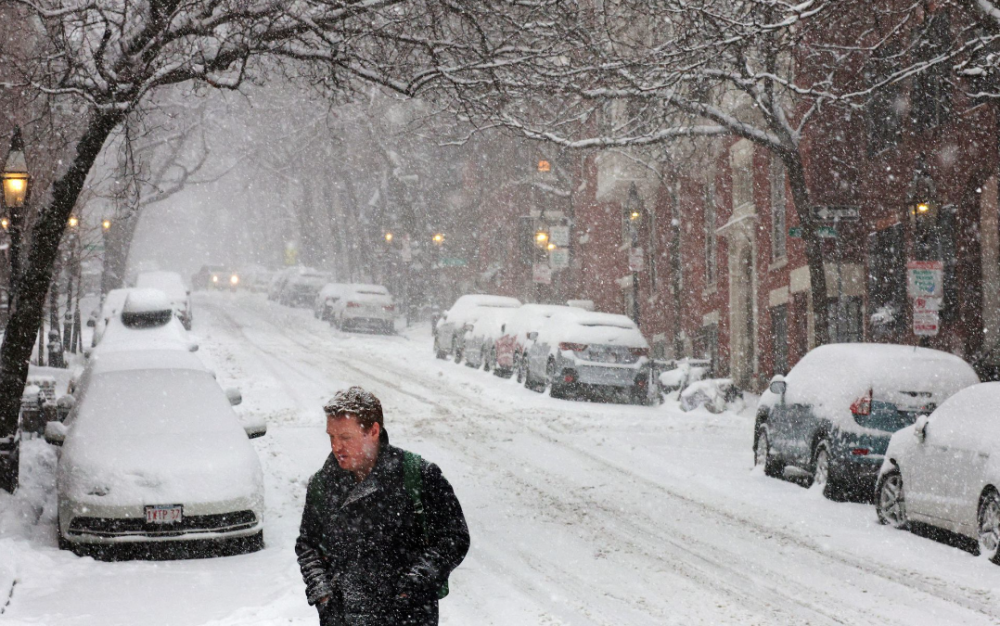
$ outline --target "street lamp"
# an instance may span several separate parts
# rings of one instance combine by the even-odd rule
[[[535,235],[535,241],[537,245],[541,247],[545,247],[549,239],[549,234],[543,230],[538,230]]]
[[[392,232],[386,232],[384,236],[386,242],[390,244],[391,244],[394,238],[394,236]]]
[[[434,244],[439,246],[443,245],[445,238],[442,233],[437,233],[433,235],[432,240]]]
[[[79,219],[75,216],[71,215],[68,220],[68,225],[71,229],[75,229],[79,224]]]
[[[19,128],[15,128],[11,140],[10,146],[3,169],[0,173],[3,189],[2,197],[8,223],[7,228],[10,233],[11,240],[9,254],[10,277],[9,294],[15,293],[16,282],[20,273],[20,264],[21,224],[24,208],[30,197],[31,180],[26,163],[23,139]]]
[[[103,219],[102,222],[102,229],[104,232],[108,232],[110,230],[112,223],[110,219]]]

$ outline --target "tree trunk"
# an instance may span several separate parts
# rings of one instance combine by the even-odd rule
[[[819,237],[818,226],[811,216],[809,194],[800,154],[796,153],[790,157],[783,159],[788,175],[794,205],[801,229],[809,269],[815,339],[815,345],[823,345],[829,342],[828,309],[828,300],[823,259],[822,239]]]
[[[11,316],[0,351],[0,444],[0,472],[0,488],[13,492],[18,487],[19,427],[19,414],[21,397],[28,372],[28,366],[34,340],[42,318],[44,301],[63,234],[87,176],[110,134],[124,116],[121,112],[103,113],[93,112],[85,132],[76,147],[76,154],[68,170],[53,183],[50,203],[41,210],[29,244],[29,251],[22,270],[16,297],[17,305]]]

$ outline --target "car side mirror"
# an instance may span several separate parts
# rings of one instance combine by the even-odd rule
[[[225,391],[226,396],[232,406],[239,406],[242,402],[242,396],[241,391],[237,388],[227,388]]]
[[[536,340],[538,336],[538,332],[537,331],[534,331],[527,333],[527,339],[532,341]]]
[[[57,446],[62,446],[65,440],[68,430],[68,429],[64,423],[57,421],[50,421],[46,423],[44,434],[44,438],[47,443]]]
[[[914,437],[921,443],[925,442],[927,427],[930,421],[927,415],[920,415],[917,419],[914,426]]]
[[[787,383],[782,377],[776,376],[771,382],[769,386],[769,390],[773,393],[783,397],[787,389]]]

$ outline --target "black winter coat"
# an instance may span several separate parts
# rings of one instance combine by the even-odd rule
[[[299,536],[295,548],[306,585],[307,599],[311,605],[327,595],[332,600],[319,607],[322,625],[371,626],[429,626],[438,624],[438,592],[452,570],[460,564],[468,551],[470,540],[463,512],[452,488],[438,467],[425,461],[422,465],[422,498],[428,530],[426,539],[411,497],[404,488],[403,451],[389,445],[384,429],[379,456],[371,473],[359,484],[351,472],[342,470],[332,453],[321,470],[310,479]]]

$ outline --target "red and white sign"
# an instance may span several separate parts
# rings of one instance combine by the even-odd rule
[[[551,284],[552,278],[552,267],[547,263],[536,263],[533,267],[533,282],[539,284],[544,284],[548,285]]]
[[[634,247],[630,249],[629,258],[629,271],[636,272],[643,271],[644,267],[644,252],[642,247]]]
[[[153,505],[145,507],[145,512],[146,522],[150,524],[168,524],[183,522],[183,509],[182,505]]]
[[[916,336],[936,336],[939,331],[939,322],[940,300],[936,298],[922,297],[913,298],[913,331]]]

